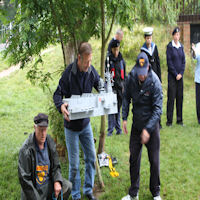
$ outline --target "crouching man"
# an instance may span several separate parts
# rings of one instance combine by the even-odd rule
[[[34,117],[34,126],[35,132],[31,134],[24,143],[19,153],[18,173],[19,179],[21,186],[21,200],[48,200],[59,196],[62,189],[64,199],[67,200],[71,192],[71,188],[72,186],[70,182],[62,178],[61,171],[58,154],[56,150],[56,145],[51,137],[47,134],[48,122],[48,116],[40,112],[38,115]]]
[[[123,129],[126,134],[128,133],[127,126],[127,119],[129,111],[129,105],[132,100],[132,107],[133,117],[131,133],[130,140],[130,170],[131,184],[128,195],[122,198],[122,200],[138,200],[139,187],[140,179],[140,165],[143,143],[147,148],[150,165],[150,190],[152,194],[154,200],[161,200],[160,193],[160,163],[159,159],[160,145],[160,137],[159,122],[160,116],[162,112],[162,90],[160,81],[156,75],[150,67],[147,55],[143,52],[138,55],[137,62],[135,66],[129,74],[125,86],[125,91],[123,101],[122,111],[123,117]]]

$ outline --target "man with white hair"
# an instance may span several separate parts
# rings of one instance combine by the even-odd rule
[[[114,35],[114,39],[113,37],[112,39],[109,43],[107,52],[110,53],[112,48],[111,49],[111,44],[112,44],[114,40],[119,40],[117,41],[121,42],[123,38],[123,31],[120,29],[119,28],[116,32],[115,37]]]
[[[196,94],[196,110],[197,114],[198,124],[200,124],[200,42],[196,44],[196,47],[192,42],[192,50],[193,58],[197,60],[195,71],[195,78],[194,82],[195,80]]]

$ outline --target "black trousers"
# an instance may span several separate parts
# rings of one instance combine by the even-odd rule
[[[145,145],[147,149],[148,153],[148,156],[150,164],[150,190],[153,196],[154,197],[159,195],[160,193],[160,160],[159,156],[160,148],[160,134],[159,123],[157,123],[156,126],[155,131],[151,134],[149,142]],[[133,197],[136,196],[139,190],[140,178],[140,166],[142,150],[141,137],[140,138],[141,132],[142,131],[139,131],[133,127],[132,127],[130,139],[130,168],[131,186],[129,189],[129,195]]]
[[[195,83],[196,91],[196,110],[198,122],[200,125],[200,83]]]
[[[177,119],[177,123],[182,123],[183,121],[182,116],[183,98],[183,78],[178,81],[174,78],[175,79],[171,78],[173,79],[168,80],[168,87],[167,98],[168,96],[167,103],[167,123],[172,124],[173,120],[174,101],[176,98],[176,109]]]

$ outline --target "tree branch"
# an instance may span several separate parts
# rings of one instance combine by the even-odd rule
[[[114,23],[115,17],[117,10],[117,6],[115,6],[113,14],[111,23],[109,31],[107,36],[105,40],[105,43],[107,43],[111,33]]]

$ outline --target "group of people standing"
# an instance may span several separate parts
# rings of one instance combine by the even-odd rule
[[[91,46],[88,42],[84,42],[79,45],[77,59],[67,67],[63,73],[53,97],[55,105],[58,110],[64,117],[64,128],[69,164],[69,182],[61,177],[60,166],[55,148],[55,144],[47,134],[48,118],[45,114],[40,113],[34,119],[35,131],[26,141],[20,151],[19,158],[19,177],[22,190],[22,199],[49,199],[52,194],[57,198],[62,191],[65,197],[64,199],[68,199],[70,192],[73,200],[81,200],[81,182],[79,164],[79,141],[83,150],[85,163],[85,177],[83,187],[83,195],[89,200],[98,200],[93,194],[93,190],[95,173],[95,163],[96,155],[93,134],[89,118],[74,120],[69,120],[68,104],[62,102],[63,98],[69,98],[73,95],[80,95],[84,93],[91,93],[94,87],[98,92],[98,86],[100,78],[95,68],[91,65],[92,59],[92,50]],[[160,161],[159,157],[160,147],[160,132],[161,124],[160,119],[162,112],[163,93],[162,93],[160,60],[157,47],[152,41],[153,28],[148,27],[144,29],[144,34],[145,42],[138,57],[134,66],[126,77],[126,65],[120,50],[120,43],[123,37],[123,30],[118,30],[115,36],[109,43],[105,66],[110,65],[109,69],[113,76],[113,91],[117,94],[118,106],[118,113],[112,115],[108,115],[108,137],[112,135],[115,128],[117,136],[123,133],[120,124],[120,110],[122,106],[123,131],[126,135],[128,133],[127,124],[130,103],[132,102],[132,111],[133,115],[130,139],[130,171],[131,185],[128,193],[122,200],[139,200],[140,166],[142,147],[144,143],[147,148],[150,165],[150,190],[154,200],[161,200],[160,191]],[[185,66],[185,56],[182,44],[179,42],[180,34],[180,29],[176,27],[172,33],[173,39],[167,46],[168,82],[167,121],[166,126],[172,126],[174,102],[176,98],[177,114],[177,124],[183,125],[182,113],[183,93],[183,77]],[[196,87],[196,91],[200,90],[200,83],[199,78],[195,76]],[[194,53],[193,56],[198,59],[200,55],[193,46]],[[200,114],[199,103],[198,105],[198,117]]]

